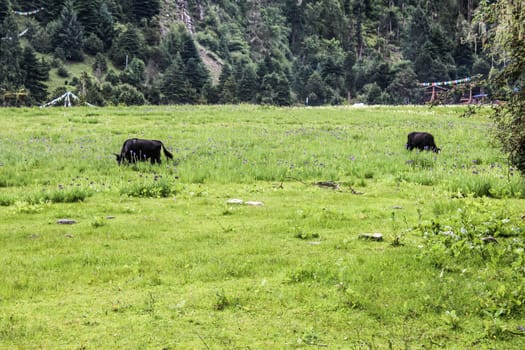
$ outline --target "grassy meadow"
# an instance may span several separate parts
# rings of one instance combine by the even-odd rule
[[[381,107],[281,108],[254,106],[165,106],[126,108],[102,108],[0,109],[0,349],[391,349],[525,349],[525,180],[515,172],[489,138],[490,123],[484,112],[465,119],[461,107]],[[175,158],[154,166],[146,163],[118,167],[115,157],[125,139],[133,137],[161,139]],[[409,131],[431,131],[443,152],[439,154],[404,150]],[[365,239],[373,233],[381,233],[383,241]],[[75,224],[58,224],[63,219],[75,220]],[[230,203],[233,198],[243,200],[243,204]]]

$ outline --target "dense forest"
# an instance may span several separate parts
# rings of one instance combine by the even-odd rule
[[[419,84],[424,82],[451,81],[477,76],[486,77],[502,65],[486,48],[490,23],[483,22],[483,9],[492,2],[476,0],[221,0],[0,0],[0,91],[4,105],[39,105],[70,90],[83,101],[96,105],[256,103],[286,106],[300,104],[317,105],[359,102],[370,104],[391,104],[422,103],[425,98],[424,90]],[[81,73],[71,73],[70,66],[84,64]]]

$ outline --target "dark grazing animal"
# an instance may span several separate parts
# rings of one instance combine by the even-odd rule
[[[439,153],[441,149],[437,147],[434,141],[434,137],[430,133],[424,132],[412,132],[408,134],[408,138],[406,148],[411,151],[415,148],[422,150],[430,150],[434,152]]]
[[[167,150],[161,141],[133,138],[125,141],[122,147],[120,154],[114,154],[119,165],[125,161],[129,163],[135,163],[138,161],[145,161],[150,160],[151,164],[161,163],[161,147],[164,152],[164,155],[171,160],[174,156]]]

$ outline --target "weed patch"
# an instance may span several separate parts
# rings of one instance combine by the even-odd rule
[[[486,281],[473,287],[478,295],[475,308],[481,316],[489,316],[493,319],[501,317],[518,317],[523,315],[525,311],[525,288],[522,282],[525,275],[525,227],[523,220],[510,217],[503,204],[486,200],[478,201],[467,199],[462,207],[458,208],[455,213],[445,219],[435,220],[431,224],[420,226],[419,229],[424,238],[424,243],[420,257],[422,262],[430,264],[443,273],[463,273],[468,270],[475,275],[474,279]],[[494,327],[499,323],[492,320],[486,332],[493,335],[499,332]]]
[[[169,177],[165,177],[155,174],[151,176],[143,176],[141,173],[139,181],[130,182],[120,188],[120,194],[132,197],[148,198],[165,198],[173,195],[177,193],[175,180]]]

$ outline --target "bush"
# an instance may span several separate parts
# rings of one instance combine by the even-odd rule
[[[61,188],[57,190],[49,190],[36,193],[30,194],[25,197],[24,201],[31,205],[51,202],[52,203],[71,203],[80,202],[93,195],[93,190],[87,188],[75,187],[69,188]]]
[[[85,52],[89,54],[94,55],[98,53],[103,52],[104,48],[104,43],[99,39],[97,35],[91,33],[85,40],[83,48]]]
[[[118,86],[116,90],[119,92],[117,97],[118,103],[124,104],[129,106],[130,105],[142,105],[146,103],[145,97],[141,92],[131,85],[127,84],[123,84]]]
[[[525,230],[521,222],[513,220],[503,204],[486,201],[472,201],[468,200],[452,215],[444,219],[433,220],[431,224],[420,226],[419,231],[423,234],[424,242],[420,256],[422,262],[428,263],[443,272],[454,273],[463,273],[467,271],[478,274],[478,279],[486,282],[473,287],[479,297],[476,301],[477,305],[477,311],[483,316],[488,315],[496,318],[506,316],[518,316],[523,314],[525,302],[525,289],[522,284],[522,280],[525,269]]]
[[[176,194],[175,184],[173,180],[167,179],[162,177],[158,175],[154,175],[152,179],[145,179],[142,181],[133,183],[123,187],[119,190],[121,195],[126,195],[132,197],[164,198]]]
[[[64,66],[61,66],[57,68],[57,72],[58,76],[62,78],[66,78],[70,76],[69,72],[67,70]]]
[[[65,62],[66,60],[66,54],[63,48],[57,47],[54,51],[54,57],[55,59],[59,59],[60,61]]]

